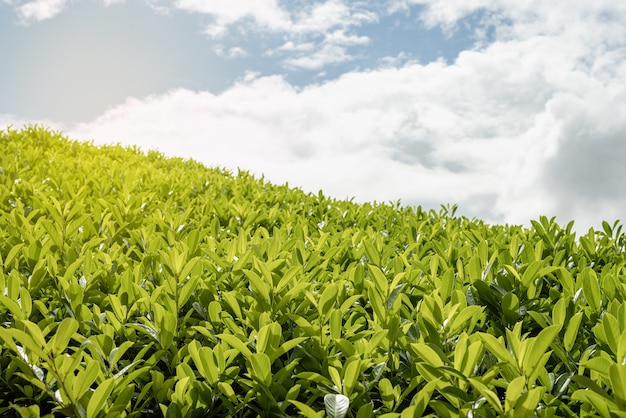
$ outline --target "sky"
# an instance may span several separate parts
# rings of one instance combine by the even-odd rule
[[[611,0],[239,0],[0,0],[0,129],[38,124],[59,130],[73,139],[138,146],[232,170],[243,169],[270,181],[357,202],[376,201],[438,209],[441,205],[458,204],[457,214],[494,223],[524,224],[545,214],[563,225],[574,219],[578,231],[624,218],[626,203],[626,2]]]

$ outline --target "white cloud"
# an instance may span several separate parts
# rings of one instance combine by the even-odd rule
[[[283,66],[287,68],[293,69],[318,70],[328,65],[347,62],[352,60],[353,58],[348,51],[348,47],[353,46],[364,46],[370,43],[370,38],[365,36],[348,35],[342,30],[337,30],[325,35],[322,41],[316,43],[310,42],[295,44],[290,40],[275,50],[267,52],[272,56],[289,54],[289,57],[283,60]]]
[[[299,54],[291,58],[288,58],[283,61],[283,65],[287,68],[295,69],[317,70],[331,64],[336,64],[351,61],[352,57],[348,53],[345,47],[330,43],[324,43],[322,47],[310,54]]]
[[[69,0],[36,0],[24,4],[17,7],[17,12],[20,19],[23,23],[37,22],[49,19],[54,17],[62,11],[66,6]]]
[[[248,55],[244,49],[240,47],[233,47],[225,50],[223,46],[219,46],[215,49],[216,55],[224,57],[230,59],[242,58]]]
[[[341,0],[329,0],[319,3],[314,3],[303,11],[297,14],[291,25],[291,31],[295,33],[326,33],[336,28],[345,29],[354,27],[358,27],[366,23],[375,22],[378,18],[376,13],[364,7],[363,3],[357,2],[349,3],[345,3]]]
[[[254,20],[257,24],[264,28],[272,30],[284,30],[290,26],[290,19],[288,15],[280,6],[277,0],[256,0],[252,2],[245,0],[216,0],[212,1],[198,0],[178,0],[173,3],[177,8],[191,12],[197,12],[210,15],[214,17],[214,22],[207,28],[206,33],[214,37],[219,37],[223,36],[231,25],[246,18]]]
[[[410,64],[414,64],[418,63],[418,60],[411,56],[411,54],[405,52],[401,52],[395,56],[386,56],[379,59],[379,63],[380,63],[382,67],[401,67]]]
[[[292,41],[286,41],[283,45],[279,47],[276,51],[285,52],[305,52],[313,50],[315,48],[315,44],[311,42],[301,43],[297,43],[297,44]],[[267,55],[275,55],[275,52],[271,51]]]
[[[344,30],[337,30],[327,35],[327,36],[325,41],[329,43],[348,46],[357,45],[363,46],[369,44],[371,40],[368,36],[346,35]]]
[[[250,2],[242,0],[225,1],[177,0],[174,5],[179,9],[211,15],[214,20],[205,28],[205,33],[214,38],[222,38],[229,34],[231,27],[239,31],[269,32],[284,35],[287,39],[281,47],[266,52],[267,57],[288,53],[297,53],[284,60],[285,67],[312,70],[316,70],[328,64],[335,64],[352,60],[348,47],[367,45],[370,41],[369,37],[348,33],[353,29],[367,23],[375,22],[378,18],[376,13],[364,7],[362,2],[345,2],[341,0],[329,0],[309,3],[297,12],[290,13],[275,0],[269,0]]]
[[[178,90],[165,95],[130,101],[110,111],[94,122],[77,126],[71,135],[87,139],[117,141],[122,140],[158,148],[168,153],[193,157],[211,165],[224,165],[232,169],[240,167],[264,174],[272,180],[302,186],[309,190],[323,189],[336,196],[383,200],[459,202],[496,193],[500,195],[505,187],[502,177],[508,174],[507,152],[520,141],[520,137],[535,125],[531,113],[544,109],[541,100],[527,112],[517,111],[513,103],[503,103],[499,108],[492,105],[500,98],[491,96],[486,87],[494,82],[486,73],[480,77],[470,68],[488,64],[473,56],[453,66],[436,63],[425,66],[415,64],[369,72],[348,74],[335,81],[302,89],[296,89],[280,77],[252,78],[219,95]],[[399,149],[420,141],[427,144],[426,152],[396,158]],[[477,83],[476,91],[455,92],[451,85],[460,87]],[[460,172],[448,167],[460,167]]]
[[[528,1],[524,5],[537,7],[526,15],[523,7],[511,7],[506,17],[511,23],[497,28],[496,40],[480,49],[462,52],[451,65],[442,61],[423,65],[405,59],[401,67],[387,65],[371,71],[346,73],[339,79],[303,88],[296,88],[280,76],[260,77],[254,73],[220,95],[182,90],[125,103],[112,109],[93,122],[76,126],[71,135],[101,141],[122,141],[160,149],[169,154],[192,157],[211,165],[248,169],[275,182],[286,182],[313,191],[321,189],[337,197],[355,196],[357,200],[401,200],[413,204],[456,203],[486,220],[522,223],[541,215],[558,215],[561,223],[576,217],[579,227],[598,223],[601,218],[611,219],[626,211],[626,198],[618,196],[619,184],[626,175],[626,166],[616,157],[625,153],[626,124],[621,116],[626,110],[626,54],[621,27],[613,23],[626,20],[614,9],[605,24],[599,24],[601,9],[586,17],[589,7],[581,3],[566,13],[567,25],[553,15],[555,9]],[[350,58],[345,45],[368,42],[341,28],[330,32],[314,45],[288,40],[276,53],[306,51],[287,60],[288,64],[314,70]],[[432,2],[431,20],[449,24],[483,3]],[[532,14],[547,24],[542,31],[528,16]]]
[[[78,125],[67,131],[71,137],[135,144],[233,169],[240,167],[314,192],[320,189],[337,197],[355,196],[357,200],[401,200],[413,204],[459,203],[474,215],[493,221],[523,223],[542,214],[559,216],[561,223],[575,218],[579,226],[598,224],[601,218],[611,220],[626,212],[626,198],[620,192],[626,173],[626,140],[626,29],[626,4],[607,0],[556,2],[497,0],[397,0],[388,4],[399,12],[417,4],[425,6],[424,22],[452,30],[469,16],[482,22],[475,30],[485,34],[482,44],[462,53],[451,64],[441,61],[423,65],[402,54],[386,59],[378,69],[348,73],[335,80],[298,89],[279,76],[263,77],[251,71],[220,95],[181,89],[141,99],[130,99],[91,122]],[[262,1],[263,10],[237,2],[207,2],[180,0],[175,7],[213,15],[216,32],[240,28],[272,31],[284,37],[283,45],[269,52],[293,68],[316,70],[352,59],[351,47],[367,46],[371,39],[358,34],[359,26],[377,19],[364,3],[333,0],[314,3],[297,13],[287,13],[277,1]],[[223,47],[222,55],[234,57],[246,53],[242,49]]]
[[[246,57],[248,55],[246,51],[243,48],[239,47],[234,47],[230,48],[227,55],[229,59],[240,58]]]
[[[302,8],[299,12],[290,13],[275,0],[257,0],[253,2],[245,0],[217,0],[213,1],[195,0],[178,0],[173,3],[177,8],[191,12],[203,13],[214,17],[214,22],[207,28],[207,33],[216,37],[223,36],[230,27],[246,19],[252,20],[260,30],[265,30],[295,34],[308,34],[312,33],[321,34],[333,29],[354,27],[377,19],[376,13],[363,7],[363,3],[358,2],[346,3],[342,0],[336,0],[314,1],[308,4],[302,4]]]

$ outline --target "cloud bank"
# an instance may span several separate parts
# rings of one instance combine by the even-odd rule
[[[388,14],[418,11],[422,24],[454,31],[471,21],[477,42],[474,48],[461,52],[453,62],[438,61],[424,64],[410,60],[400,66],[391,56],[383,66],[349,72],[333,80],[298,88],[283,75],[261,76],[251,73],[222,93],[181,89],[139,99],[131,98],[92,121],[71,127],[67,131],[71,137],[138,145],[236,170],[239,166],[279,183],[287,182],[313,192],[320,189],[336,197],[384,201],[401,199],[405,203],[436,207],[440,204],[459,203],[461,213],[495,222],[524,223],[541,215],[556,215],[561,224],[575,218],[579,229],[621,217],[626,211],[626,196],[619,187],[626,176],[626,118],[626,5],[609,1],[575,1],[395,0],[382,3],[329,1],[310,3],[299,12],[289,11],[278,1],[266,0],[251,8],[247,2],[208,2],[180,0],[170,6],[213,17],[206,33],[219,39],[233,29],[287,33],[284,44],[268,54],[284,54],[286,67],[317,70],[331,63],[351,59],[346,49],[351,45],[367,45],[370,39],[355,30]],[[234,57],[245,50],[223,49]]]

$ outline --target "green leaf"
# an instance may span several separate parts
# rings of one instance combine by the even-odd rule
[[[519,317],[519,300],[517,296],[513,293],[507,293],[502,300],[502,308],[504,316],[509,324],[516,323]]]
[[[386,309],[395,311],[396,312],[399,305],[399,304],[395,303],[400,301],[401,300],[397,298],[400,296],[402,290],[406,285],[406,283],[402,283],[394,287],[394,288],[387,299],[386,308]]]
[[[343,393],[348,396],[351,396],[360,376],[360,366],[361,362],[358,356],[349,359],[342,370],[344,375],[343,380]]]
[[[571,273],[563,267],[561,267],[556,271],[556,275],[559,281],[563,288],[564,292],[564,296],[571,298],[575,295],[575,285],[574,280]]]
[[[25,320],[20,322],[28,333],[28,334],[32,339],[37,347],[38,348],[45,349],[47,346],[46,340],[42,331],[38,325],[28,320]],[[33,344],[29,344],[25,343],[25,348],[34,349]],[[13,331],[18,331],[17,329]]]
[[[21,418],[37,418],[41,417],[40,413],[40,409],[39,406],[35,405],[28,406],[28,407],[24,406],[20,406],[15,404],[11,404],[11,408],[19,412]]]
[[[546,390],[546,387],[536,387],[523,394],[519,399],[517,403],[513,412],[513,418],[523,418],[533,416],[537,409],[538,404]]]
[[[297,407],[302,415],[307,418],[319,418],[324,416],[324,411],[320,411],[318,412],[309,406],[299,401],[293,400],[289,400],[289,402]]]
[[[250,358],[252,353],[245,343],[235,336],[231,334],[219,334],[218,337],[229,345],[237,350],[246,358]]]
[[[357,413],[356,418],[369,418],[373,416],[373,411],[374,411],[372,402],[368,402],[368,403],[363,404],[359,409]]]
[[[230,384],[226,382],[218,382],[218,390],[223,394],[232,402],[237,402],[237,397],[235,392]]]
[[[255,353],[250,355],[249,360],[252,367],[251,374],[253,379],[268,389],[270,386],[272,381],[271,368],[271,363],[269,357],[264,353]]]
[[[299,337],[288,341],[286,341],[279,345],[277,350],[276,350],[270,355],[270,359],[272,363],[281,356],[294,348],[298,346],[308,339],[308,337]]]
[[[70,339],[72,338],[78,329],[78,323],[75,319],[71,318],[66,318],[58,325],[56,333],[48,344],[48,348],[52,350],[52,353],[56,356],[62,353],[66,349]]]
[[[599,312],[601,305],[600,289],[598,280],[595,272],[590,268],[586,268],[581,272],[582,280],[583,292],[588,304],[594,312]]]
[[[436,351],[424,343],[415,343],[411,344],[411,348],[416,352],[419,357],[430,365],[434,367],[443,367],[444,363],[441,358]]]
[[[28,289],[21,287],[20,290],[20,298],[19,303],[24,315],[24,319],[28,319],[30,317],[32,310],[32,299]]]
[[[164,311],[162,315],[161,321],[158,322],[158,327],[159,343],[163,349],[168,349],[172,348],[177,332],[177,328],[178,316],[174,313]],[[156,307],[160,307],[160,305],[153,305]]]
[[[26,319],[22,310],[22,309],[17,302],[3,295],[0,295],[0,304],[4,306],[11,314],[16,320],[21,320]]]
[[[320,317],[325,318],[329,315],[331,310],[335,304],[338,292],[338,284],[332,283],[328,284],[322,293],[319,300],[318,306]]]
[[[387,377],[380,380],[379,385],[380,397],[387,409],[393,410],[395,402],[395,395],[393,386]]]
[[[98,377],[100,373],[100,366],[97,360],[90,360],[84,370],[78,373],[76,378],[73,383],[72,394],[72,398],[77,400],[81,399],[84,394],[90,389],[91,385],[95,382]]]
[[[622,364],[614,364],[609,367],[609,375],[613,394],[617,401],[619,408],[623,410],[626,409],[626,365]]]
[[[338,309],[332,309],[330,316],[330,333],[332,339],[340,339],[342,330],[342,320],[343,312]]]
[[[23,243],[19,243],[11,248],[3,262],[3,266],[6,271],[10,270],[12,264],[16,259],[20,251],[21,251],[25,244]]]
[[[263,352],[271,356],[275,351],[279,349],[280,344],[282,336],[282,331],[281,327],[277,322],[273,322],[262,327],[259,331],[257,339],[257,352]]]
[[[363,243],[364,248],[367,255],[370,261],[371,265],[377,266],[381,266],[381,262],[379,253],[372,243],[371,244],[368,240],[364,240]]]
[[[387,297],[389,284],[387,279],[383,272],[376,266],[368,263],[368,269],[373,280],[375,285],[376,289],[381,296]]]
[[[617,407],[609,401],[604,397],[595,392],[588,389],[579,389],[573,393],[571,398],[572,400],[589,404],[593,409],[594,413],[598,414],[601,418],[611,418],[611,414],[610,409]]]
[[[478,336],[488,350],[497,357],[499,361],[503,362],[512,366],[517,367],[517,363],[512,354],[508,351],[503,342],[499,340],[494,336],[490,334],[484,333],[478,333]]]
[[[534,337],[529,343],[528,348],[524,354],[522,363],[524,371],[531,384],[534,384],[534,380],[532,380],[537,373],[538,369],[543,367],[545,363],[543,357],[551,344],[559,333],[562,325],[553,325],[543,329],[536,337]]]
[[[415,405],[415,409],[413,417],[421,417],[426,409],[436,388],[440,385],[441,382],[438,378],[429,382],[417,392],[413,399]]]
[[[63,233],[59,225],[63,225],[61,224],[55,223],[47,219],[43,219],[41,224],[48,233],[51,239],[57,247],[61,248],[63,241]]]
[[[195,290],[197,289],[198,283],[200,280],[200,276],[196,275],[192,275],[184,284],[180,289],[178,295],[178,305],[182,308],[187,302]]]
[[[292,266],[281,278],[276,287],[276,292],[280,293],[283,289],[287,287],[291,282],[298,274],[302,274],[302,267],[298,265],[296,266]]]
[[[324,402],[326,410],[327,416],[331,418],[344,418],[348,412],[350,401],[348,397],[340,394],[328,394],[324,396]]]
[[[498,414],[502,414],[503,412],[502,406],[498,397],[497,394],[486,385],[482,382],[476,378],[469,377],[468,380],[473,387],[483,396],[484,396],[488,403],[495,409]]]
[[[594,241],[593,240],[593,235],[591,240],[588,236],[581,236],[580,239],[580,243],[589,256],[592,256],[596,254],[596,250]]]
[[[261,273],[261,277],[262,277],[269,288],[272,289],[274,285],[273,278],[271,271],[267,264],[268,263],[263,262],[256,258],[254,258],[254,265]]]
[[[321,385],[331,388],[333,387],[334,382],[324,376],[320,375],[319,373],[313,372],[299,372],[295,377],[299,379],[302,379],[318,383]],[[337,372],[336,377],[340,375]]]
[[[374,352],[381,344],[386,337],[388,336],[389,332],[388,330],[382,330],[374,333],[366,344],[365,353],[370,354]]]
[[[531,263],[526,269],[523,274],[521,278],[522,285],[525,287],[529,287],[538,276],[538,274],[545,262],[542,260],[538,260]]]
[[[211,384],[215,384],[218,379],[220,371],[213,361],[213,351],[208,347],[203,347],[196,341],[192,341],[187,346],[190,355],[201,375]]]
[[[165,415],[165,418],[184,418],[184,416],[180,406],[176,403],[171,403],[167,408]]]
[[[375,319],[379,322],[384,323],[387,316],[387,312],[385,308],[383,300],[378,290],[374,287],[370,287],[367,291],[368,301],[372,308],[375,314]]]
[[[469,323],[478,321],[483,315],[484,311],[484,306],[467,306],[461,310],[454,318],[451,323],[449,327],[449,334],[452,335],[458,334],[463,328],[467,327]]]
[[[448,268],[445,273],[441,275],[441,284],[440,293],[443,301],[446,302],[448,301],[455,287],[456,281],[454,269]]]
[[[470,344],[467,333],[464,332],[459,335],[454,354],[454,368],[467,377],[472,376],[479,357],[482,357],[483,351],[483,345],[480,341],[476,341]]]
[[[568,323],[564,336],[563,341],[564,347],[567,352],[571,351],[578,335],[578,331],[583,317],[583,312],[578,312],[571,317]]]
[[[509,383],[506,390],[505,405],[505,412],[508,413],[515,410],[518,399],[522,396],[524,388],[526,384],[526,380],[524,376],[518,376]]]
[[[101,413],[105,411],[104,407],[106,402],[110,395],[113,389],[115,384],[115,380],[113,378],[109,378],[101,383],[92,394],[87,407],[86,413],[87,418],[94,418],[101,414]]]
[[[260,276],[253,271],[249,270],[242,270],[248,279],[253,290],[257,292],[265,303],[271,304],[271,298],[270,294],[271,292],[271,288],[268,283],[262,280]]]
[[[601,324],[598,324],[597,328],[601,328],[603,332],[603,339],[607,344],[609,346],[612,353],[616,354],[618,350],[618,345],[621,335],[621,328],[619,320],[609,313],[607,312],[603,315]],[[600,334],[599,332],[595,334],[600,338]]]
[[[331,379],[336,388],[337,391],[342,392],[343,392],[343,388],[341,376],[340,375],[336,368],[331,366],[328,366],[328,372]]]
[[[46,277],[48,273],[47,270],[48,265],[46,259],[42,258],[37,261],[37,263],[33,269],[33,272],[28,282],[28,289],[31,294],[35,294],[49,281],[49,277]]]

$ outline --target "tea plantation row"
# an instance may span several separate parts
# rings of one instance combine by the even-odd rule
[[[617,221],[580,237],[544,216],[529,228],[485,223],[456,216],[454,207],[444,207],[437,212],[391,204],[355,204],[268,183],[241,171],[236,175],[193,162],[116,146],[99,147],[72,141],[40,127],[0,131],[0,416],[138,417],[143,416],[190,417],[282,417],[291,416],[370,417],[470,416],[479,417],[626,416],[626,240]]]

